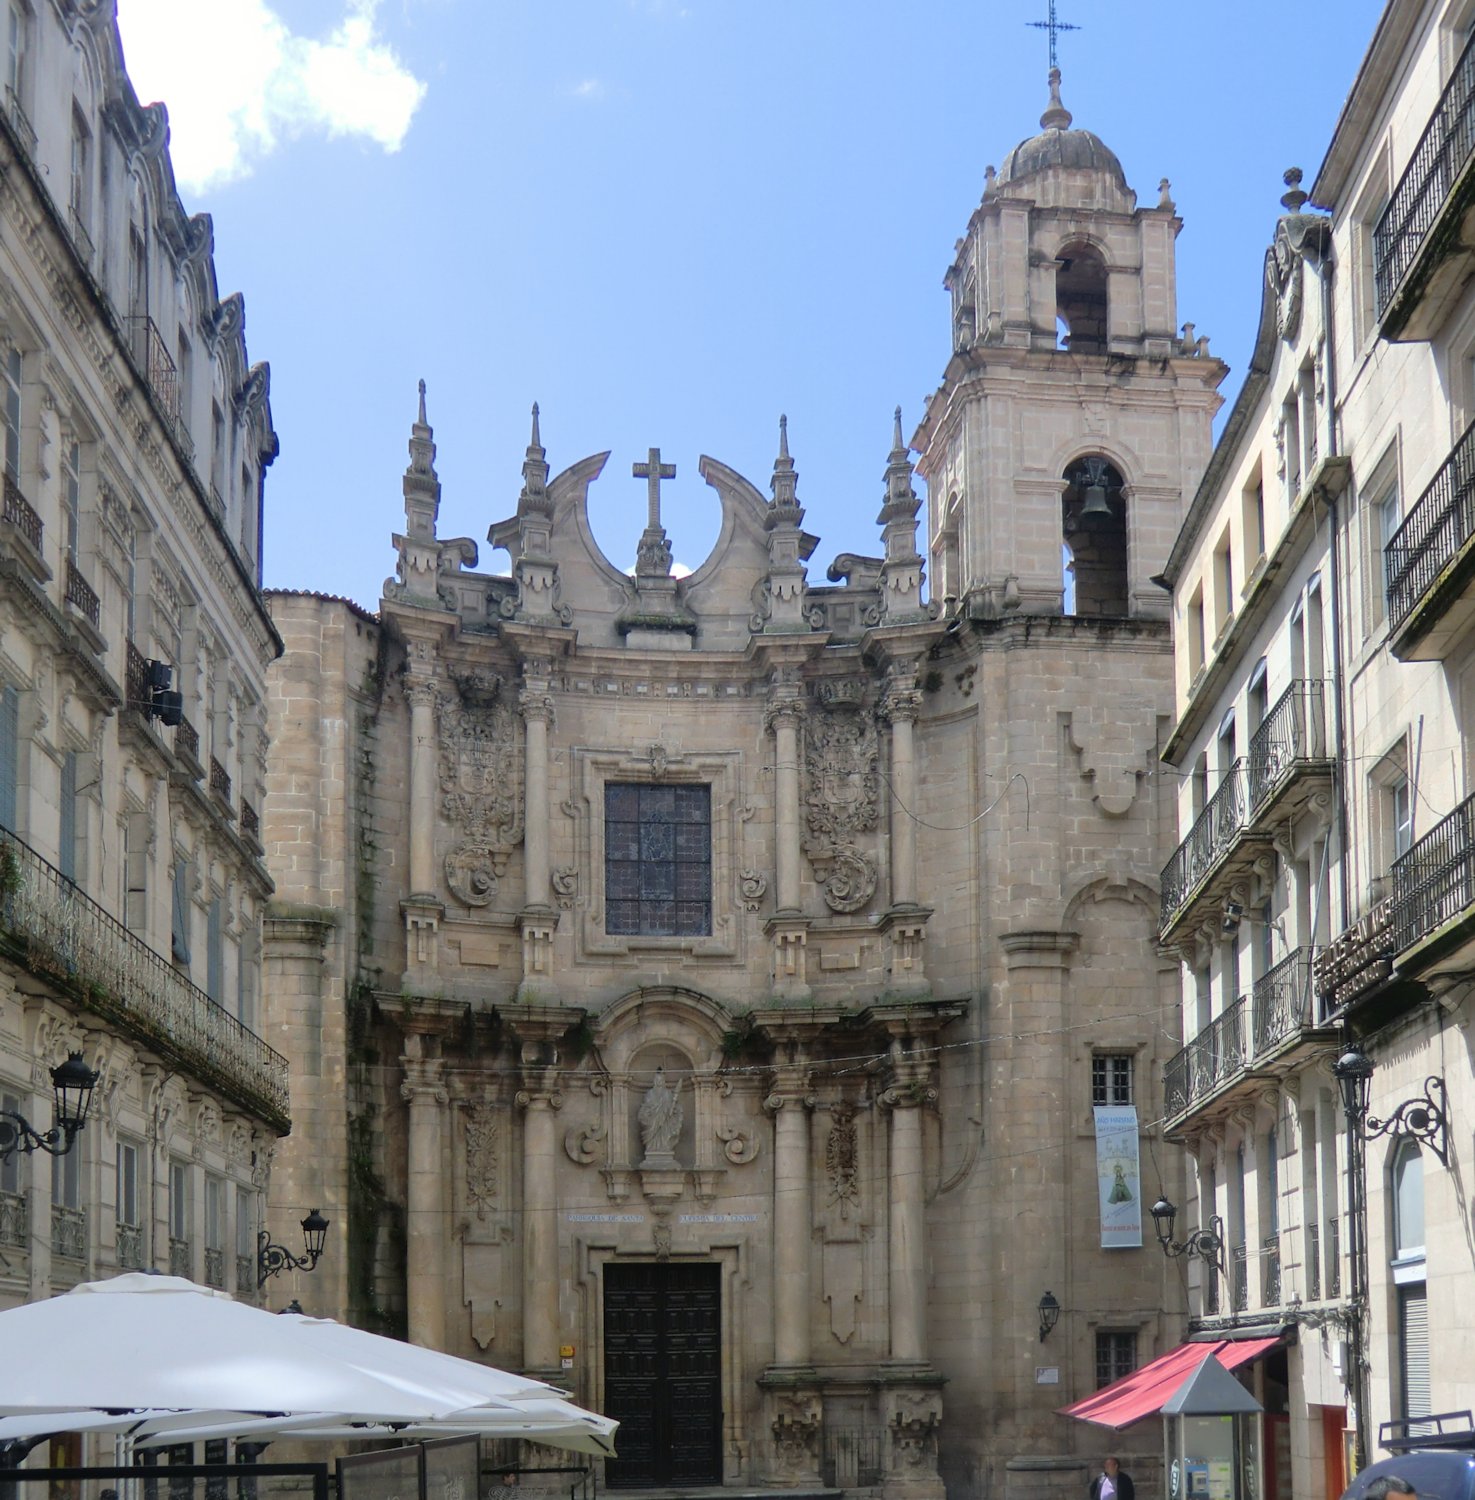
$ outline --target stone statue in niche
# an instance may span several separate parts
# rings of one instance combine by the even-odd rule
[[[674,1089],[667,1083],[664,1067],[657,1067],[651,1087],[645,1095],[637,1115],[645,1157],[644,1166],[670,1166],[675,1164],[674,1151],[680,1136],[684,1116],[679,1079]]]

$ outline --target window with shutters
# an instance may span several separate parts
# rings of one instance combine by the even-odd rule
[[[19,694],[15,688],[7,686],[0,692],[0,825],[14,832],[18,825],[17,791],[19,779]]]
[[[605,870],[606,930],[611,934],[655,936],[704,936],[712,932],[711,835],[711,797],[708,785],[610,783],[605,786]]]
[[[1410,1419],[1429,1416],[1430,1410],[1430,1372],[1427,1297],[1425,1283],[1400,1287],[1398,1294],[1402,1416]]]
[[[206,992],[219,1005],[224,1005],[224,959],[223,902],[221,897],[215,895],[209,904],[207,916],[207,957]]]
[[[3,425],[3,461],[5,477],[18,484],[20,480],[21,465],[22,417],[22,358],[18,349],[11,345],[0,351],[0,421]]]
[[[172,898],[171,953],[174,962],[188,967],[191,960],[189,939],[190,913],[189,885],[190,881],[189,860],[178,859],[174,868]]]
[[[58,865],[61,872],[68,880],[76,881],[78,864],[77,859],[77,754],[68,750],[63,757],[60,779],[59,808]]]

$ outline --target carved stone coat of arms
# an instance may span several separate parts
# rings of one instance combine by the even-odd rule
[[[482,907],[494,900],[510,856],[523,838],[523,766],[521,729],[515,706],[502,693],[500,678],[458,680],[456,696],[442,699],[439,711],[441,809],[457,839],[445,856],[445,882],[454,896],[469,907]]]

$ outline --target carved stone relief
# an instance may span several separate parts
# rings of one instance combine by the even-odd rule
[[[806,824],[803,846],[819,881],[827,906],[842,914],[861,910],[876,893],[877,865],[857,841],[876,828],[879,815],[879,738],[873,718],[862,709],[862,684],[843,680],[821,684],[818,709],[804,719]]]
[[[516,707],[496,677],[464,676],[456,680],[457,694],[442,697],[438,706],[442,810],[458,838],[443,861],[446,884],[454,896],[469,907],[487,906],[496,896],[508,860],[523,836],[522,738]]]
[[[825,1154],[829,1206],[837,1208],[842,1220],[848,1220],[852,1210],[859,1208],[858,1149],[854,1107],[847,1104],[839,1104],[831,1112],[831,1127],[826,1141]]]
[[[498,1184],[497,1114],[489,1107],[478,1103],[466,1109],[464,1131],[467,1200],[475,1209],[478,1219],[485,1219],[497,1196]]]

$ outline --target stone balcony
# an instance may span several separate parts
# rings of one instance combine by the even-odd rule
[[[1475,267],[1475,102],[1475,44],[1465,46],[1373,234],[1374,293],[1380,334],[1389,340],[1412,341],[1431,338],[1451,310]]]
[[[179,971],[91,900],[74,883],[14,835],[0,829],[0,952],[21,969],[18,984],[30,993],[56,993],[109,1022],[201,1084],[211,1087],[282,1132],[290,1127],[287,1061]]]

